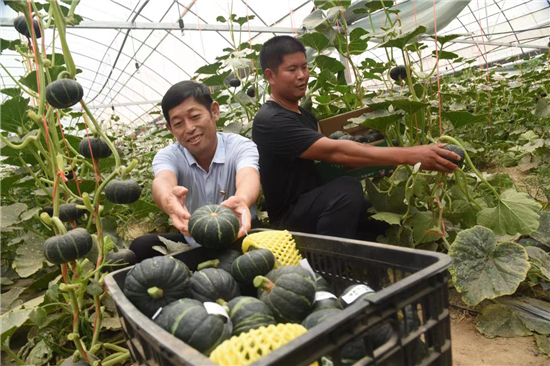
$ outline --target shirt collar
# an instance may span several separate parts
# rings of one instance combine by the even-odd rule
[[[217,146],[215,154],[213,158],[212,163],[216,163],[221,164],[225,163],[226,156],[225,153],[225,144],[223,139],[220,133],[216,133],[217,141]],[[179,147],[183,150],[184,155],[187,161],[190,166],[194,165],[198,165],[198,163],[193,155],[185,148],[178,142]]]

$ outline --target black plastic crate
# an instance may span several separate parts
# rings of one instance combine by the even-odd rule
[[[338,296],[350,284],[365,283],[377,291],[366,300],[358,301],[331,319],[310,330],[305,334],[256,361],[253,365],[308,365],[325,357],[323,364],[327,364],[341,365],[342,349],[352,341],[362,338],[369,355],[355,363],[362,365],[452,365],[448,295],[448,268],[451,263],[450,257],[444,254],[354,240],[292,232],[293,237],[302,256],[307,259],[314,270],[334,285]],[[128,345],[134,361],[141,365],[216,365],[205,356],[159,327],[130,303],[122,291],[129,267],[107,275],[105,282],[116,304]],[[389,341],[375,349],[366,334],[378,325],[386,322],[393,327],[393,334]],[[199,263],[213,258],[204,247],[173,255],[194,270]],[[412,326],[406,321],[412,312],[415,318]],[[418,351],[419,343],[423,351],[419,358]]]

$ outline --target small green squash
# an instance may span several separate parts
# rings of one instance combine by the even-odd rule
[[[82,204],[80,203],[67,203],[59,205],[59,219],[63,222],[68,222],[75,221],[81,218],[85,214],[88,212],[84,209],[80,209],[75,206]],[[46,212],[50,217],[53,216],[53,207],[45,207],[42,212]]]
[[[133,179],[122,180],[114,179],[109,181],[105,187],[105,193],[107,200],[114,203],[121,204],[128,204],[132,203],[136,201],[140,198],[141,194],[141,188],[137,182]]]
[[[316,299],[314,303],[313,307],[311,311],[312,313],[323,310],[328,309],[336,309],[343,310],[343,307],[338,298],[334,295],[330,293],[323,291],[316,291]],[[321,296],[322,295],[326,295],[328,294],[332,295],[335,297]]]
[[[232,249],[227,249],[220,251],[216,256],[216,258],[220,260],[219,266],[218,268],[222,269],[230,273],[231,271],[232,265],[235,259],[240,256],[242,255],[242,253],[236,250]]]
[[[460,168],[464,167],[463,166],[464,161],[465,157],[465,153],[463,149],[458,146],[453,144],[450,144],[446,146],[442,149],[447,150],[453,152],[460,156],[461,160],[457,160],[450,158],[445,157],[443,158],[457,165]]]
[[[229,208],[219,205],[212,204],[200,207],[192,215],[189,221],[189,231],[194,240],[198,243],[208,248],[223,248],[230,244],[237,236],[239,230],[240,224],[239,220],[235,213]]]
[[[407,70],[405,66],[401,65],[394,67],[390,70],[390,77],[392,80],[400,82],[407,79]]]
[[[52,107],[60,109],[68,108],[80,102],[84,94],[81,84],[74,80],[70,79],[59,79],[47,85],[46,90],[46,100]]]
[[[103,268],[103,271],[107,271],[109,272],[128,267],[136,264],[137,260],[136,256],[134,252],[128,249],[118,249],[118,251],[111,251],[107,254]]]
[[[94,159],[106,158],[111,156],[112,152],[107,143],[103,139],[99,138],[98,139],[91,137],[87,137],[82,139],[79,145],[79,153],[87,158],[92,158],[92,152]],[[89,150],[91,145],[91,151]]]
[[[254,286],[258,288],[258,298],[265,303],[273,312],[277,321],[287,323],[301,323],[310,312],[313,305],[316,289],[315,281],[313,275],[307,270],[298,266],[284,266],[271,271],[265,276],[257,276],[254,280]]]
[[[332,293],[334,293],[334,289],[332,285],[325,279],[320,275],[316,273],[316,286],[317,292],[321,292],[322,291]]]
[[[319,324],[325,321],[342,312],[342,310],[336,309],[325,309],[312,313],[305,318],[302,324],[305,328],[309,330]]]
[[[256,276],[266,275],[268,273],[275,267],[275,257],[271,251],[267,249],[261,248],[246,253],[236,258],[232,265],[231,272],[232,275],[238,283],[247,284],[252,283]]]
[[[159,257],[148,258],[137,264],[128,272],[124,285],[123,291],[125,295],[141,312],[150,317],[153,316],[158,309],[174,301],[188,296],[189,292],[191,272],[186,264],[174,258],[166,256],[157,256]]]
[[[91,235],[85,228],[76,228],[63,235],[51,237],[45,241],[43,248],[44,252],[44,257],[50,262],[56,264],[63,264],[85,256],[91,250],[93,242]]]
[[[276,322],[272,312],[266,304],[259,300],[253,297],[243,296],[239,296],[228,302],[229,313],[233,326],[232,336],[235,336],[263,326],[267,326],[272,324],[276,324]]]
[[[25,16],[19,16],[14,19],[14,27],[20,34],[24,35],[28,38],[32,38],[32,31],[29,31],[29,29],[26,21]],[[38,21],[39,20],[33,19],[32,21],[35,35],[37,39],[41,38],[41,34],[40,27]]]
[[[231,321],[222,315],[214,314],[209,314],[202,303],[193,299],[185,298],[172,302],[164,307],[156,318],[154,322],[165,330],[202,353],[208,356],[217,346],[230,337],[231,333]]]
[[[190,280],[190,289],[192,297],[202,302],[216,302],[221,305],[222,305],[236,297],[240,296],[240,290],[238,285],[234,278],[229,273],[224,270],[216,268],[205,268],[199,270],[194,273]]]

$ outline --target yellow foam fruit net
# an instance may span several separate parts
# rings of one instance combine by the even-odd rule
[[[284,324],[270,325],[267,327],[263,326],[249,331],[238,336],[234,336],[220,344],[210,355],[210,359],[217,364],[221,366],[248,365],[256,361],[265,355],[307,332],[306,328],[299,324],[290,324]]]
[[[245,254],[251,247],[256,249],[263,248],[270,250],[274,255],[279,263],[284,266],[297,266],[302,258],[296,247],[296,243],[289,232],[285,230],[281,231],[269,230],[271,231],[264,231],[248,235],[243,241],[242,245],[242,249]]]

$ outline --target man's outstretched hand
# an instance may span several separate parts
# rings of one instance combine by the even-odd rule
[[[248,206],[245,201],[241,198],[236,196],[231,196],[226,200],[221,203],[221,205],[233,210],[238,217],[241,224],[239,232],[236,238],[241,238],[246,234],[245,229],[243,226],[243,223],[246,228],[246,232],[251,229],[251,214]],[[244,223],[243,220],[243,212],[244,214]]]
[[[409,165],[415,165],[420,162],[421,164],[420,168],[426,170],[440,171],[442,172],[451,173],[459,167],[445,158],[461,161],[461,157],[457,154],[451,151],[443,149],[447,144],[439,143],[434,145],[422,145],[410,147],[407,152],[408,154],[407,161]]]
[[[184,235],[190,236],[188,229],[189,220],[191,216],[185,205],[186,196],[188,192],[188,188],[177,186],[172,189],[171,193],[168,197],[166,203],[167,212],[171,218],[174,226]]]

